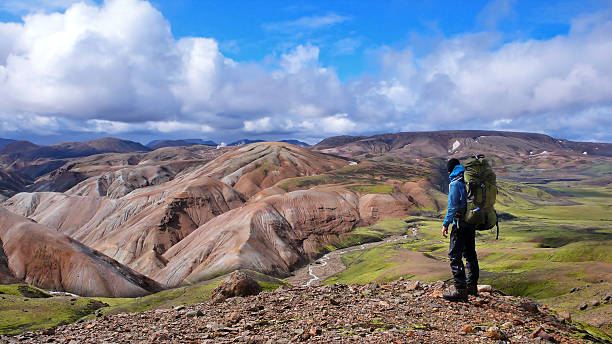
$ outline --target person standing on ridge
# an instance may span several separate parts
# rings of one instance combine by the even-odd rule
[[[443,223],[442,232],[442,236],[446,239],[448,232],[448,226],[452,224],[450,236],[449,252],[450,264],[454,279],[455,290],[449,291],[443,294],[444,298],[451,301],[468,301],[468,295],[477,295],[477,283],[479,276],[479,269],[475,245],[475,228],[464,221],[467,207],[467,193],[464,178],[465,169],[460,163],[458,159],[453,158],[447,161],[447,168],[449,175],[450,182],[449,186],[448,205],[446,216]],[[466,280],[465,267],[462,260],[464,256],[466,258],[468,271]]]

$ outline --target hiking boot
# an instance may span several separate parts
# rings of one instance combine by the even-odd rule
[[[478,296],[478,290],[477,285],[468,285],[467,288],[467,294],[470,295],[474,296]]]
[[[453,289],[453,290],[443,293],[443,298],[449,301],[467,301],[468,299],[468,290],[466,289]]]

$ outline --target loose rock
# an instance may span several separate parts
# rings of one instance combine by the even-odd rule
[[[485,337],[498,340],[506,340],[508,339],[507,335],[503,332],[497,327],[493,326],[495,327],[491,327],[485,332]]]
[[[222,282],[213,290],[212,297],[214,299],[221,299],[239,296],[243,296],[256,295],[260,293],[262,289],[258,282],[243,272],[239,271],[234,271]]]

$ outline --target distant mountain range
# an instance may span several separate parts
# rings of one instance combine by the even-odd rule
[[[146,146],[153,150],[160,148],[166,147],[185,146],[197,145],[218,146],[219,144],[211,140],[193,139],[181,139],[179,140],[156,140],[149,142]],[[227,146],[240,146],[249,144],[253,143],[264,142],[267,140],[255,139],[257,140],[245,139],[241,139],[227,144]],[[307,147],[311,145],[304,142],[298,140],[292,139],[277,141],[287,143],[303,147]]]
[[[81,157],[104,153],[121,153],[146,152],[165,147],[190,146],[195,145],[217,146],[219,144],[211,140],[193,139],[169,140],[156,140],[149,142],[146,146],[137,142],[108,137],[84,142],[64,142],[46,146],[41,146],[25,140],[20,141],[0,138],[0,161],[4,164],[9,164],[16,160],[27,161],[33,161],[39,159],[64,159]],[[265,141],[263,140],[255,140],[243,139],[231,143],[227,146],[236,146]],[[307,143],[293,139],[278,141],[304,147],[309,146]]]
[[[612,156],[612,143],[577,142],[564,139],[557,139],[543,134],[531,133],[473,130],[459,130],[455,131],[409,132],[368,136],[338,136],[325,139],[312,147],[316,150],[341,155],[377,154],[410,147],[411,152],[421,151],[425,155],[443,156],[449,153],[460,153],[462,149],[480,150],[497,149],[501,148],[526,154],[555,150],[569,150],[585,155]],[[27,162],[39,159],[65,159],[88,156],[103,153],[122,153],[145,152],[164,147],[189,146],[196,145],[218,146],[216,142],[210,140],[194,139],[170,140],[157,140],[149,142],[146,146],[136,142],[114,138],[102,138],[85,142],[65,142],[47,146],[40,146],[28,141],[19,141],[8,139],[0,139],[0,162],[6,165],[18,160]],[[228,146],[238,146],[265,141],[260,139],[242,139],[230,143]],[[278,141],[308,148],[308,143],[293,139]]]
[[[7,139],[0,138],[0,149],[4,148],[6,146],[11,143],[15,142],[17,140]]]
[[[311,145],[309,144],[298,140],[290,139],[288,140],[283,140],[279,141],[282,142],[292,144],[297,146],[308,147]]]
[[[160,148],[167,147],[199,145],[215,146],[219,145],[215,142],[210,140],[194,139],[184,139],[180,140],[156,140],[149,142],[146,146],[153,150]]]
[[[391,152],[404,152],[418,156],[430,156],[443,157],[452,154],[470,154],[470,152],[504,152],[512,155],[517,154],[527,155],[555,151],[572,151],[583,155],[612,156],[612,143],[578,142],[554,138],[547,135],[536,133],[474,130],[456,130],[452,131],[408,132],[368,136],[338,136],[325,139],[312,147],[315,150],[345,156],[356,156],[370,154],[379,154]]]
[[[0,155],[3,155],[3,161],[12,160],[32,161],[37,159],[46,158],[60,159],[80,157],[103,153],[124,153],[140,151],[150,151],[151,149],[136,142],[114,138],[103,138],[84,142],[65,142],[47,146],[39,146],[28,141],[15,141],[8,144],[0,151]]]
[[[257,140],[244,139],[240,139],[242,140],[235,141],[228,144],[227,146],[240,146],[249,144],[253,143],[264,142],[264,140],[256,139]]]
[[[235,141],[227,145],[230,146],[240,146],[249,144],[254,143],[262,142],[266,142],[266,140],[262,140],[258,139],[256,140],[244,139],[240,139],[242,140]],[[306,147],[310,146],[309,144],[298,140],[293,139],[289,139],[287,140],[279,140],[281,141],[269,140],[272,142],[280,142],[292,144],[297,146]]]

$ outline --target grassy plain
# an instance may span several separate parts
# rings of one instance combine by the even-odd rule
[[[477,232],[477,246],[481,271],[481,283],[490,284],[508,294],[526,296],[536,299],[560,311],[570,311],[574,320],[591,323],[609,332],[612,328],[612,305],[604,304],[581,311],[578,306],[583,302],[600,301],[612,290],[612,185],[608,184],[594,186],[582,181],[569,181],[538,183],[520,183],[508,180],[501,180],[497,209],[507,220],[500,221],[500,239],[496,241],[494,231]],[[327,279],[324,283],[363,283],[392,280],[401,277],[430,281],[438,279],[452,280],[447,260],[448,239],[443,239],[440,234],[441,220],[437,218],[410,218],[411,225],[395,220],[396,233],[407,226],[418,225],[418,238],[410,238],[401,243],[387,243],[368,250],[351,252],[342,257],[347,269]]]
[[[434,164],[428,163],[420,167],[410,166],[398,163],[366,161],[357,165],[352,165],[323,174],[314,176],[300,177],[287,179],[279,183],[278,186],[286,191],[291,191],[311,188],[320,185],[342,185],[352,189],[361,193],[380,193],[387,194],[392,192],[394,188],[388,184],[422,180],[430,174],[430,170],[434,168]]]
[[[223,277],[218,278],[192,285],[166,290],[147,296],[136,298],[113,298],[57,296],[52,297],[44,291],[27,285],[0,285],[0,334],[14,334],[26,331],[41,329],[71,323],[81,319],[87,319],[111,314],[141,312],[153,309],[171,308],[180,305],[191,305],[207,301],[215,287],[220,283]],[[264,290],[272,290],[286,283],[285,282],[259,273],[251,271],[247,272],[258,281]],[[31,290],[45,297],[32,298]],[[20,292],[19,289],[25,290],[26,287],[30,292]]]

